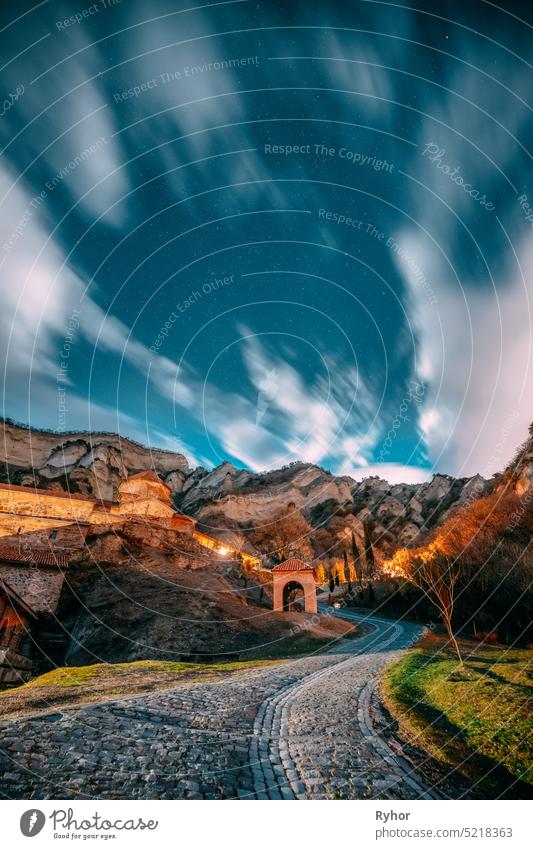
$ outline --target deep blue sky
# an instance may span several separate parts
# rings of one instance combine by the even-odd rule
[[[356,477],[376,472],[394,481],[420,479],[435,470],[456,474],[492,473],[509,459],[531,419],[530,313],[533,207],[531,176],[531,16],[526,3],[505,3],[506,12],[489,2],[433,3],[335,2],[298,3],[220,2],[182,12],[171,2],[79,2],[5,5],[1,21],[3,113],[0,118],[2,222],[0,272],[5,414],[36,426],[116,430],[150,444],[186,450],[193,464],[215,465],[225,458],[253,469],[271,468],[301,458]]]

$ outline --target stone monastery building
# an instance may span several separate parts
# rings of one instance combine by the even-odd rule
[[[100,501],[80,494],[0,483],[0,684],[14,683],[24,679],[31,669],[31,661],[21,649],[24,639],[35,625],[54,617],[69,564],[75,553],[80,551],[90,525],[118,526],[129,520],[135,520],[192,537],[201,545],[219,554],[242,560],[243,564],[252,568],[259,565],[259,559],[198,531],[195,520],[176,511],[171,500],[172,490],[151,470],[131,475],[119,483],[117,501]]]

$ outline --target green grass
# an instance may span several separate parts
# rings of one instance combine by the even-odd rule
[[[102,663],[76,667],[60,667],[39,676],[22,685],[0,691],[0,717],[19,716],[103,701],[118,697],[126,697],[172,688],[179,685],[218,679],[244,671],[263,668],[301,656],[333,648],[341,634],[327,638],[312,638],[305,632],[260,648],[256,647],[245,654],[246,660],[201,663],[182,661],[145,660],[123,663]],[[342,634],[345,639],[359,636],[360,632],[358,628]]]
[[[273,660],[253,660],[246,661],[201,663],[150,660],[111,664],[102,663],[79,667],[59,667],[22,685],[0,691],[0,717],[20,716],[85,704],[105,701],[119,697],[126,697],[172,688],[182,683],[186,684],[218,679],[243,671],[271,665]]]
[[[412,650],[386,671],[382,688],[386,705],[400,723],[400,733],[406,730],[409,741],[441,760],[456,767],[469,777],[492,785],[509,777],[509,784],[515,778],[533,784],[533,703],[532,670],[533,651],[510,649],[503,646],[479,646],[473,642],[461,641],[465,659],[463,668],[446,647],[442,638],[432,635],[424,640],[420,648]],[[487,778],[492,766],[497,767]]]
[[[212,672],[236,671],[262,665],[263,661],[258,660],[239,662],[201,663],[146,660],[126,663],[108,664],[102,663],[79,667],[59,667],[44,674],[18,687],[17,691],[29,688],[40,687],[70,687],[83,686],[89,682],[94,683],[99,682],[107,678],[129,677],[133,673],[159,674],[180,676],[184,673],[193,672],[197,670]],[[13,689],[0,692],[1,697],[13,692]]]

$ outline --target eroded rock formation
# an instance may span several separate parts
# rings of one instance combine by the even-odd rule
[[[288,505],[292,505],[322,537],[318,538],[322,547],[341,542],[353,532],[361,542],[364,522],[370,526],[373,544],[386,555],[397,546],[411,543],[444,519],[453,508],[485,494],[505,476],[487,482],[479,474],[469,478],[455,478],[440,473],[424,484],[391,484],[379,477],[370,477],[358,482],[346,476],[335,476],[320,467],[306,463],[294,463],[275,471],[254,473],[225,462],[211,471],[201,468],[191,470],[183,454],[147,448],[113,434],[56,434],[27,429],[4,422],[1,444],[1,479],[18,484],[70,490],[105,499],[116,498],[119,481],[129,474],[152,469],[171,489],[177,509],[196,518],[205,531],[240,547],[252,529],[266,525]],[[512,473],[518,493],[528,491],[533,482],[533,440],[532,436],[522,448]]]

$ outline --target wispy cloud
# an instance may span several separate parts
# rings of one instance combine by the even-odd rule
[[[487,290],[477,287],[472,279],[451,282],[445,265],[425,250],[424,243],[411,233],[402,238],[435,282],[439,307],[432,307],[419,286],[406,275],[409,309],[417,351],[417,377],[427,385],[424,401],[420,406],[419,429],[434,464],[440,469],[460,475],[481,473],[488,475],[500,470],[511,457],[517,444],[525,435],[532,418],[533,376],[532,362],[533,238],[524,239],[520,247],[517,266],[513,279],[499,280],[497,289]],[[507,431],[511,417],[514,430],[501,448],[502,434]]]

